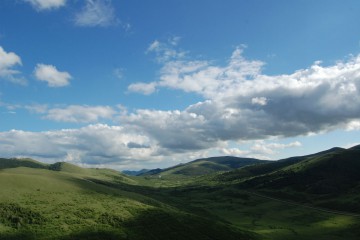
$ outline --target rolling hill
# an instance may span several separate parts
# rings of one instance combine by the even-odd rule
[[[215,157],[199,159],[184,164],[176,165],[176,166],[164,169],[154,169],[139,175],[140,176],[161,175],[162,177],[174,175],[178,176],[191,177],[205,175],[213,173],[225,171],[229,171],[240,168],[246,166],[264,162],[265,161],[251,158],[243,158],[228,156],[223,156],[221,157]]]
[[[283,199],[293,200],[299,202],[310,203],[315,206],[319,206],[342,211],[356,212],[360,212],[360,206],[358,203],[360,199],[360,175],[358,174],[360,170],[360,147],[356,146],[349,149],[335,148],[319,153],[306,156],[286,159],[271,163],[247,167],[231,172],[218,175],[215,177],[221,182],[236,182],[239,188],[249,189]]]
[[[0,159],[1,168],[0,173],[0,239],[195,239],[252,239],[254,235],[245,231],[215,220],[192,214],[140,193],[126,190],[137,187],[137,182],[116,171],[107,169],[85,169],[68,163],[40,164],[32,160],[14,159]],[[122,185],[130,186],[125,189]]]
[[[335,148],[310,155],[294,157],[277,161],[224,157],[201,159],[163,170],[157,169],[143,176],[129,176],[110,169],[89,169],[63,162],[51,164],[44,164],[31,159],[0,159],[0,239],[134,239],[202,239],[206,240],[225,239],[292,239],[296,240],[309,239],[330,239],[334,240],[349,239],[360,239],[360,191],[360,145],[349,149]]]

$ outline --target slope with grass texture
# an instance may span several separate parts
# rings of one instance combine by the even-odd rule
[[[232,226],[189,213],[140,193],[129,191],[120,187],[123,183],[130,189],[137,185],[129,185],[128,180],[122,181],[125,176],[112,170],[94,169],[83,169],[72,165],[61,163],[49,168],[13,167],[4,163],[0,173],[0,239],[137,239],[226,239],[252,239],[253,235]],[[100,184],[96,181],[114,184]],[[131,184],[137,184],[133,179]]]
[[[225,182],[229,180],[234,181],[238,175],[237,183],[240,188],[255,190],[279,198],[292,200],[311,204],[336,210],[354,212],[360,213],[360,206],[358,203],[360,199],[360,192],[357,190],[360,189],[360,148],[358,146],[350,149],[337,149],[301,159],[289,165],[281,166],[263,174],[255,175],[251,175],[247,169],[240,169],[237,173],[232,173],[228,176],[218,176],[218,180]]]

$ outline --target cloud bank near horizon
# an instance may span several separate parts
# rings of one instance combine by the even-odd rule
[[[184,159],[189,160],[216,152],[226,154],[270,158],[277,150],[292,147],[300,147],[302,143],[296,142],[283,145],[276,144],[277,139],[329,132],[338,129],[353,131],[360,130],[360,56],[353,56],[329,66],[321,66],[321,62],[316,62],[308,68],[298,70],[291,74],[267,75],[262,72],[265,62],[245,59],[243,46],[235,48],[225,65],[216,65],[210,60],[191,59],[186,51],[176,50],[179,39],[173,39],[165,44],[155,40],[148,48],[147,54],[155,53],[155,57],[160,65],[159,80],[152,82],[140,82],[129,85],[128,91],[150,95],[156,91],[171,89],[199,94],[204,100],[193,104],[182,110],[177,109],[166,111],[150,109],[138,109],[132,112],[109,106],[90,106],[72,105],[61,107],[48,107],[31,106],[23,107],[36,114],[41,114],[43,119],[66,122],[91,124],[81,128],[57,130],[42,132],[28,132],[17,130],[0,133],[1,151],[8,156],[26,156],[51,160],[64,160],[82,164],[110,164],[122,166],[130,166],[158,163],[171,159],[176,162]],[[231,143],[251,142],[252,146],[247,150],[232,147]],[[20,61],[13,56],[10,67]],[[111,124],[103,124],[103,120],[111,121]]]

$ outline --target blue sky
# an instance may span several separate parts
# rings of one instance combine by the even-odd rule
[[[0,2],[0,152],[3,157],[29,157],[46,162],[67,161],[83,166],[134,169],[170,166],[202,157],[222,155],[231,155],[275,160],[295,155],[304,155],[336,146],[349,147],[359,143],[360,117],[360,14],[360,3],[356,1],[305,0],[301,1],[276,0],[272,1],[206,0],[158,0],[154,1],[136,0],[5,0]]]

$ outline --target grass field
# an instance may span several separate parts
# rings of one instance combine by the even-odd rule
[[[249,166],[235,171],[212,173],[208,175],[190,176],[169,172],[163,175],[127,176],[116,171],[108,169],[85,169],[66,163],[42,164],[32,160],[0,159],[0,239],[56,239],[60,240],[77,239],[152,239],[156,240],[169,239],[219,240],[226,239],[280,239],[327,239],[339,240],[346,239],[360,239],[360,216],[350,214],[357,212],[359,199],[359,186],[352,184],[348,191],[335,195],[313,193],[307,191],[299,192],[297,182],[290,182],[296,175],[287,171],[295,169],[312,177],[305,181],[317,180],[313,166],[318,166],[325,161],[334,161],[330,155],[323,158],[316,156],[315,160],[300,158],[302,162],[294,161],[290,163],[284,162]],[[278,184],[279,188],[264,188],[271,180]],[[345,206],[348,213],[341,214],[333,211]],[[355,152],[348,153],[341,159],[353,158]],[[351,167],[358,166],[350,164],[356,161],[348,160]],[[292,184],[284,185],[285,179]],[[351,171],[342,166],[342,171]],[[323,170],[322,176],[328,174]]]
[[[213,221],[184,211],[141,194],[124,190],[119,187],[110,187],[104,184],[95,183],[95,180],[100,181],[124,184],[121,174],[105,174],[98,172],[90,175],[88,171],[72,172],[53,171],[45,169],[38,169],[22,167],[5,169],[0,171],[0,182],[1,186],[0,197],[0,239],[224,239],[252,239],[251,234],[232,227],[228,224]],[[130,184],[126,178],[125,184]]]

